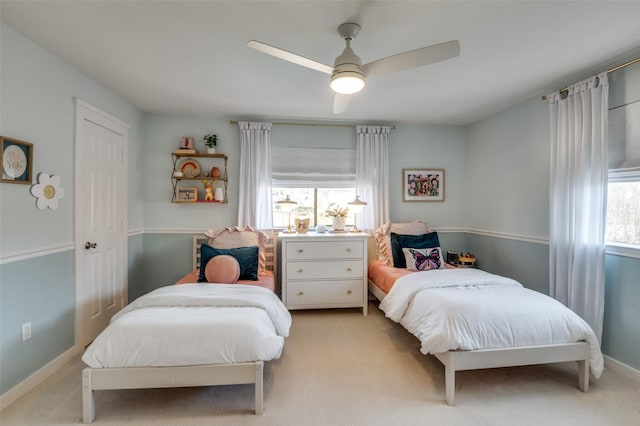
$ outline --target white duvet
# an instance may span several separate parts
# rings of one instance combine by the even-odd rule
[[[222,364],[279,359],[291,325],[291,316],[287,309],[272,291],[261,287],[245,285],[205,284],[184,284],[159,288],[137,299],[112,317],[110,324],[85,351],[82,360],[92,368],[202,365],[209,364]]]
[[[474,269],[442,269],[412,273],[398,279],[380,305],[387,317],[401,324],[421,341],[421,352],[434,354],[454,350],[468,350],[530,346],[587,341],[591,349],[590,369],[597,379],[603,371],[603,359],[598,342],[590,326],[575,313],[551,297],[525,288],[515,280]]]

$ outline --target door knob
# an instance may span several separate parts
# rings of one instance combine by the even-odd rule
[[[89,249],[98,247],[97,246],[97,243],[92,243],[87,241],[85,244],[85,249],[89,250]]]

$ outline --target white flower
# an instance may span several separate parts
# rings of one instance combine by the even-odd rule
[[[64,189],[60,185],[60,177],[56,175],[49,175],[43,172],[38,174],[38,184],[33,185],[30,190],[32,195],[37,198],[37,208],[41,210],[48,208],[52,210],[57,210],[59,205],[59,199],[63,198],[65,194]]]

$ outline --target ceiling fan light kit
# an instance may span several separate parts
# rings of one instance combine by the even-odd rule
[[[350,43],[360,30],[360,25],[353,23],[343,23],[338,28],[338,32],[345,40],[346,46],[341,55],[336,58],[333,68],[313,60],[255,40],[249,40],[248,46],[262,52],[293,63],[331,75],[330,82],[331,89],[336,93],[334,101],[334,114],[346,111],[351,95],[360,91],[365,87],[365,77],[369,77],[402,71],[427,65],[455,57],[460,54],[460,47],[457,40],[447,42],[421,48],[380,59],[361,65],[361,61],[350,46]]]

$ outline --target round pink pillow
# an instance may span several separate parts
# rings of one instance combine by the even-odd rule
[[[205,276],[208,283],[224,283],[231,284],[236,283],[240,275],[240,267],[238,261],[233,256],[227,255],[219,255],[210,259],[205,266]]]

